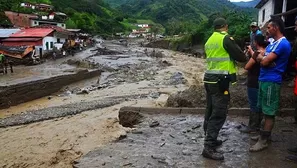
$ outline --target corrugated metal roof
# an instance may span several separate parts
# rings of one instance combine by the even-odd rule
[[[21,30],[19,29],[0,29],[0,38],[6,38],[15,33]]]
[[[27,41],[25,42],[30,41],[38,41],[43,39],[41,38],[8,38],[1,41],[6,42],[22,42]]]
[[[44,37],[48,35],[54,31],[54,29],[48,28],[27,28],[29,29],[24,29],[10,36],[11,37]]]

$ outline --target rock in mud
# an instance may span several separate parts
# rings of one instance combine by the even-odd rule
[[[136,125],[140,123],[141,123],[141,121],[143,117],[144,116],[139,113],[140,112],[132,111],[124,110],[120,110],[119,113],[119,124],[120,124],[125,127],[128,127],[133,128],[135,124]]]
[[[160,94],[159,92],[151,92],[149,95],[149,97],[154,98],[152,99],[156,99],[159,98]]]
[[[157,121],[154,121],[149,125],[151,128],[159,126],[161,124]]]
[[[78,87],[76,87],[70,90],[72,94],[76,94],[82,90]]]
[[[164,55],[161,51],[157,51],[153,50],[150,55],[152,57],[159,58],[163,58],[164,56]]]
[[[172,66],[172,64],[166,60],[163,60],[158,63],[164,66]]]
[[[76,93],[78,95],[85,94],[89,94],[90,91],[85,89],[82,90]]]
[[[203,125],[200,124],[198,124],[192,127],[193,131],[194,130],[201,127]]]
[[[122,136],[121,134],[118,138],[118,140],[122,140],[126,138],[127,138],[127,134],[123,134]]]
[[[175,72],[170,78],[168,82],[169,85],[187,84],[185,83],[187,83],[187,80],[186,80],[181,72]]]

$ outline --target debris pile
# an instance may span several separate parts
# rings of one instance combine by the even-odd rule
[[[93,50],[90,51],[96,51],[96,54],[94,55],[113,55],[124,54],[121,52],[112,50],[105,48],[107,47],[102,48],[98,47],[97,49]]]

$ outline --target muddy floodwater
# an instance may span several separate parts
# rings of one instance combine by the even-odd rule
[[[142,168],[146,167],[157,168],[169,167],[184,168],[198,168],[196,167],[211,168],[219,167],[226,168],[267,168],[278,168],[282,167],[287,168],[295,168],[296,164],[283,160],[287,154],[286,149],[297,144],[296,140],[297,134],[296,128],[282,119],[278,119],[277,124],[277,128],[273,133],[271,146],[267,150],[257,153],[251,153],[248,151],[250,144],[254,144],[249,135],[240,133],[237,126],[247,119],[230,117],[223,127],[218,138],[224,141],[223,145],[217,150],[223,152],[225,157],[225,161],[215,161],[203,158],[201,155],[203,149],[204,133],[202,127],[203,117],[196,115],[179,116],[163,115],[148,115],[141,124],[137,125],[136,129],[118,141],[90,152],[80,159],[75,166],[79,168],[110,167],[133,167]],[[152,123],[159,123],[159,125],[152,127]]]
[[[203,145],[204,134],[201,126],[204,117],[197,115],[145,115],[143,122],[137,125],[132,129],[120,125],[119,110],[124,106],[147,107],[163,107],[167,105],[173,107],[204,107],[206,101],[202,81],[205,69],[205,59],[194,57],[188,54],[163,49],[140,47],[138,39],[130,40],[128,45],[123,45],[117,40],[108,41],[70,56],[53,60],[49,59],[45,63],[34,66],[16,66],[14,74],[9,74],[0,78],[0,88],[20,83],[69,74],[85,71],[100,70],[100,75],[69,84],[46,96],[8,108],[0,110],[0,167],[23,167],[38,168],[42,167],[59,168],[67,168],[78,167],[82,168],[103,167],[145,167],[160,168],[167,167],[190,168],[203,167],[210,168],[249,167],[292,168],[297,166],[284,160],[287,153],[286,149],[297,145],[297,130],[292,118],[278,118],[272,138],[272,144],[269,149],[258,153],[249,153],[248,148],[253,143],[248,135],[240,133],[236,128],[243,122],[247,123],[247,118],[229,117],[219,137],[226,142],[218,149],[225,154],[225,162],[218,162],[206,159],[201,156]],[[234,101],[240,102],[237,107],[247,107],[245,86],[241,84],[232,96]],[[292,104],[289,98],[284,101]],[[149,127],[154,123],[155,127]],[[17,98],[22,97],[16,94]]]

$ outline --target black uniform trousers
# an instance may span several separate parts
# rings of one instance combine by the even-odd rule
[[[205,114],[205,118],[203,127],[206,135],[205,139],[204,146],[211,147],[215,147],[217,139],[219,132],[223,125],[226,119],[228,111],[228,105],[230,100],[229,87],[228,85],[226,89],[226,87],[222,90],[220,83],[213,84],[205,83],[206,94],[207,102],[207,106]]]

